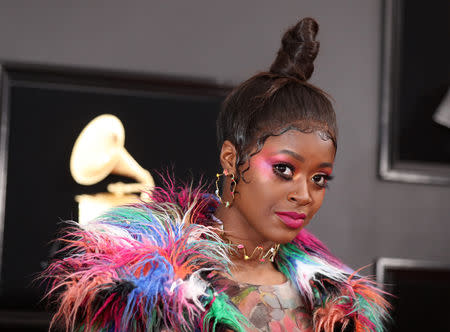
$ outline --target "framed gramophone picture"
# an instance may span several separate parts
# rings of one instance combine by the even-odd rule
[[[202,178],[206,184],[213,181],[218,168],[218,151],[215,140],[215,121],[222,101],[230,88],[206,80],[120,73],[12,64],[5,64],[1,68],[0,195],[1,274],[0,281],[0,329],[27,325],[47,331],[48,318],[43,303],[39,302],[45,291],[44,287],[33,281],[38,273],[48,264],[49,257],[56,249],[52,243],[64,220],[78,220],[80,196],[100,198],[99,193],[110,196],[118,192],[128,194],[135,191],[135,185],[162,185],[160,174],[168,174],[181,180],[198,182]]]
[[[383,11],[383,31],[380,115],[379,140],[379,175],[383,180],[425,184],[450,185],[450,2],[446,0],[438,0],[425,3],[418,1],[394,0],[385,0]]]

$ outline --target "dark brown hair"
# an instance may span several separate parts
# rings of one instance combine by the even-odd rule
[[[282,38],[281,45],[276,58],[269,71],[259,73],[237,86],[228,96],[223,104],[217,120],[217,134],[219,149],[225,140],[229,140],[237,149],[236,168],[238,173],[236,177],[240,179],[240,168],[250,158],[261,150],[267,137],[280,135],[292,128],[304,132],[318,131],[324,140],[331,139],[337,148],[337,127],[335,113],[327,94],[317,87],[307,82],[314,71],[313,63],[318,53],[319,47],[319,42],[315,40],[318,30],[318,23],[313,18],[305,18],[286,31]]]

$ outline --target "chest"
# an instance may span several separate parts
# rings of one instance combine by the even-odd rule
[[[284,331],[289,332],[308,332],[312,331],[312,318],[310,313],[304,305],[296,289],[292,285],[289,281],[279,285],[261,286],[245,284],[234,284],[228,288],[227,292],[232,301],[241,312],[250,322],[254,326],[246,330],[253,332],[270,332]]]

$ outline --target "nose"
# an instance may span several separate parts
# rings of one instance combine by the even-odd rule
[[[307,179],[306,179],[299,181],[299,182],[296,186],[292,188],[292,190],[288,195],[288,199],[289,201],[297,204],[302,206],[310,204],[312,201],[312,196],[311,196],[309,188]]]

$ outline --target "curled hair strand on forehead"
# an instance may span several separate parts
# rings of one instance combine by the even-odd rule
[[[245,183],[249,182],[244,178],[244,174],[250,169],[250,159],[261,151],[266,141],[270,137],[275,137],[280,136],[291,130],[293,130],[308,134],[316,131],[320,138],[325,141],[332,140],[335,147],[336,145],[331,136],[325,131],[320,128],[322,127],[306,126],[290,125],[284,128],[283,128],[277,132],[266,133],[258,137],[254,145],[254,149],[251,153],[244,154],[243,158],[236,158],[236,173],[235,178],[238,182],[241,178]],[[240,168],[248,162],[248,166],[240,172]]]

